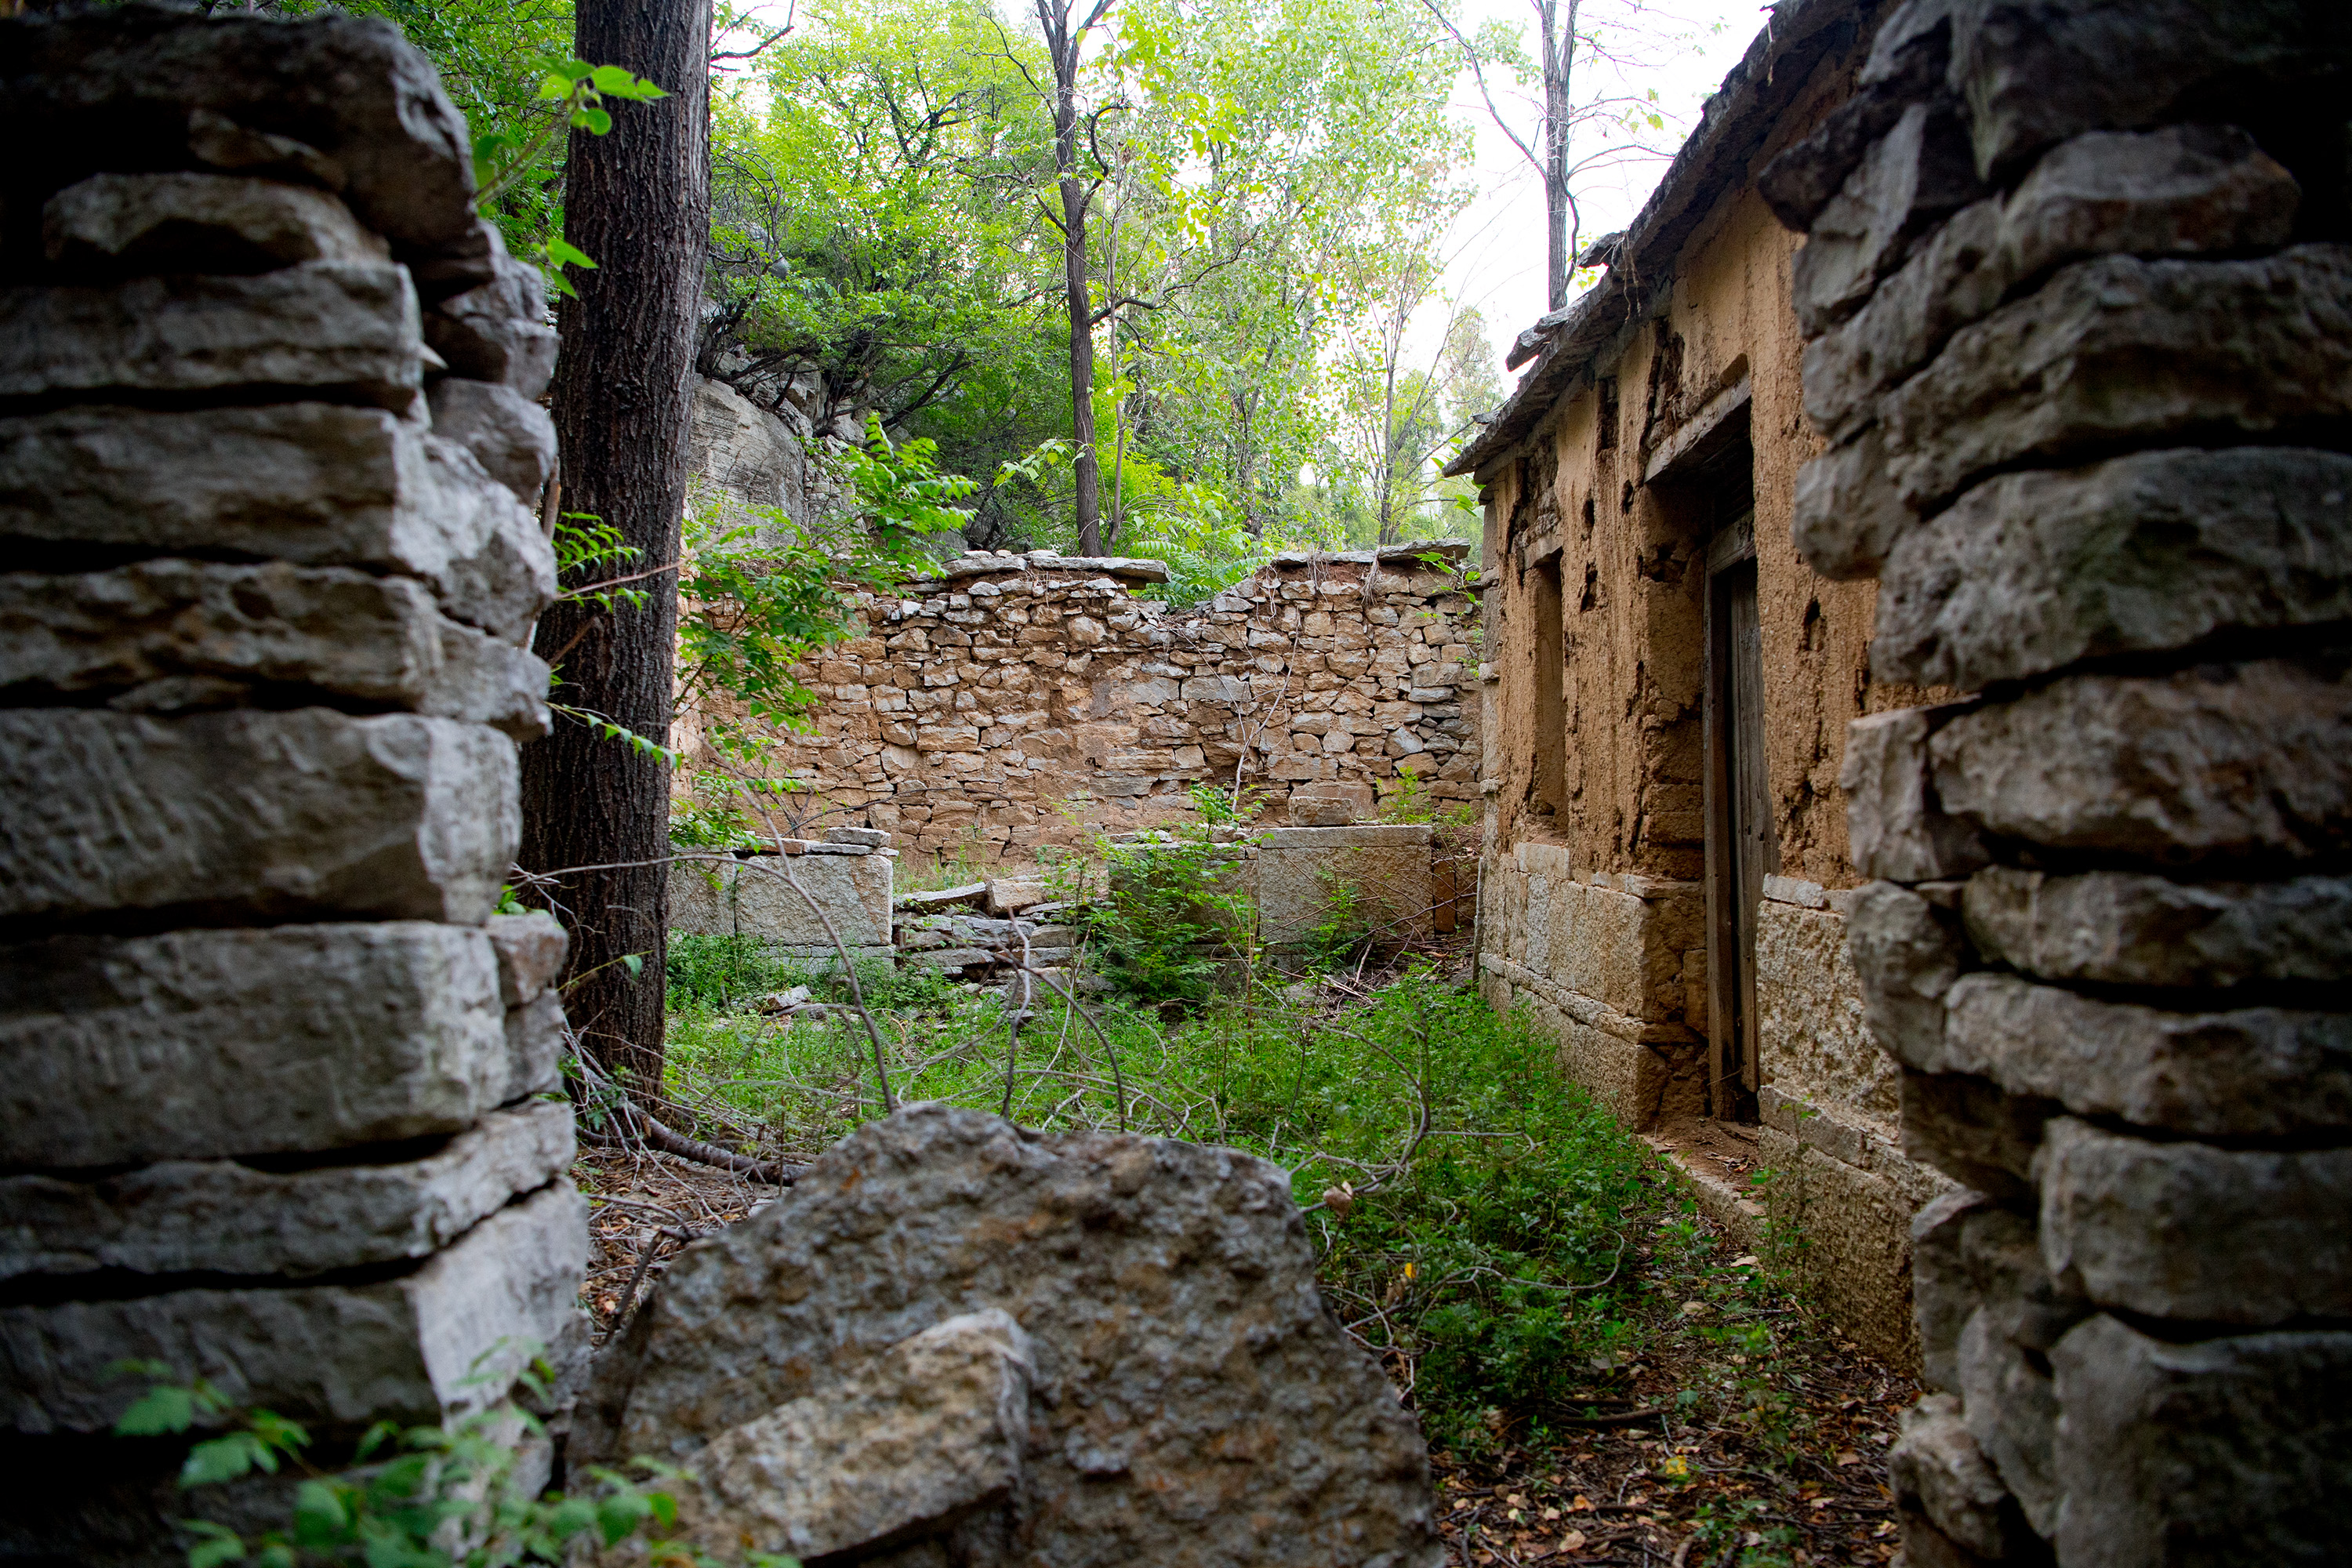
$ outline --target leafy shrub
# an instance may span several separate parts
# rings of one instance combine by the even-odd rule
[[[809,981],[804,963],[782,958],[757,937],[740,934],[709,935],[671,932],[667,948],[667,1005],[673,1011],[700,1006],[719,1009],[752,1005],[756,998]]]
[[[1216,993],[1223,976],[1249,956],[1254,943],[1255,903],[1242,887],[1240,847],[1221,839],[1207,823],[1194,823],[1146,838],[1125,842],[1104,840],[1098,847],[1107,869],[1107,892],[1086,917],[1089,935],[1108,975],[1125,989],[1146,999],[1201,1001]]]

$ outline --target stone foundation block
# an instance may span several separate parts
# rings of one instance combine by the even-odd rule
[[[892,861],[885,856],[872,855],[755,857],[738,862],[733,900],[736,932],[768,943],[831,952],[834,935],[853,950],[890,945]],[[810,897],[804,898],[786,879],[786,871]],[[823,920],[810,908],[811,898],[824,912]]]
[[[1761,1060],[1767,1080],[1805,1084],[1815,1093],[1866,1115],[1892,1117],[1898,1100],[1897,1068],[1871,1043],[1864,987],[1847,955],[1848,920],[1834,912],[1766,900],[1759,910],[1755,959],[1755,983]]]
[[[1881,880],[1865,887],[1846,923],[1847,950],[1860,980],[1864,1022],[1874,1042],[1892,1058],[1924,1073],[1962,1070],[1946,1053],[1946,997],[1972,958],[1956,918],[1911,889]]]
[[[1425,824],[1282,827],[1261,835],[1255,866],[1258,939],[1269,946],[1288,947],[1312,941],[1318,929],[1332,920],[1342,900],[1351,902],[1354,923],[1370,931],[1376,945],[1396,945],[1430,931],[1430,832]]]
[[[520,839],[518,764],[513,742],[484,727],[403,714],[354,718],[318,708],[281,711],[240,710],[163,720],[84,710],[17,710],[0,716],[0,919],[57,921],[128,909],[285,919],[314,914],[479,922],[490,913]]]
[[[1902,1078],[1900,1120],[1903,1152],[1911,1158],[1930,1164],[1962,1184],[1999,1198],[2019,1197],[2029,1192],[2033,1153],[2039,1142],[2042,1125],[2058,1109],[2053,1102],[2007,1094],[1987,1079],[1960,1074],[1929,1074],[1905,1068]]]
[[[2081,675],[1957,718],[1930,738],[1935,787],[1946,809],[1969,816],[1989,830],[2052,847],[2093,849],[2172,864],[2245,855],[2300,859],[2339,852],[2352,824],[2352,660],[2338,654],[2198,668],[2156,678]]]
[[[2051,1355],[2063,1416],[2056,1440],[2056,1477],[2066,1501],[2054,1531],[2060,1559],[2071,1568],[2131,1568],[2174,1563],[2322,1563],[2339,1558],[2352,1523],[2352,1332],[2276,1332],[2180,1343],[2159,1342],[2105,1315],[2070,1332]]]
[[[1970,689],[2046,674],[2084,658],[2188,647],[2223,632],[2309,626],[2352,618],[2352,458],[2292,447],[2143,452],[2085,468],[2003,475],[1969,491],[1948,510],[1895,543],[1883,570],[1871,663],[1877,679]]]
[[[189,1289],[143,1297],[0,1307],[0,1396],[8,1426],[26,1433],[103,1431],[145,1390],[140,1380],[114,1378],[108,1370],[122,1359],[153,1360],[213,1382],[233,1403],[257,1405],[306,1423],[357,1428],[382,1418],[420,1423],[498,1402],[536,1348],[553,1343],[572,1312],[587,1251],[585,1201],[567,1184],[558,1184],[525,1202],[501,1210],[411,1273],[378,1283]]]
[[[737,926],[734,897],[739,879],[739,864],[731,858],[674,859],[667,873],[667,901],[669,930],[684,934],[722,936],[736,935]]]
[[[1919,1350],[1913,1330],[1911,1259],[1907,1241],[1907,1205],[1890,1181],[1807,1145],[1772,1189],[1766,1205],[1776,1218],[1801,1232],[1809,1245],[1798,1268],[1809,1289],[1843,1328],[1873,1355],[1895,1367],[1906,1370],[1919,1366]]]
[[[312,389],[400,413],[411,407],[420,389],[422,338],[417,301],[405,270],[388,262],[320,261],[248,277],[179,273],[109,285],[0,289],[0,398],[100,400],[110,395],[213,394],[247,389]]]
[[[2228,1138],[2299,1136],[2352,1127],[2352,1016],[2265,1007],[2190,1013],[2103,1000],[2002,974],[1965,975],[1951,990],[1939,1061],[1944,1069],[1988,1078],[2012,1094],[2057,1100],[2075,1112],[2174,1132]]]
[[[2306,877],[2265,883],[2178,882],[2150,875],[2107,871],[2061,876],[1998,866],[1978,873],[1968,885],[1961,902],[1969,937],[1987,959],[2060,981],[2140,986],[2230,988],[2259,982],[2336,983],[2352,976],[2352,878]]]
[[[2041,1247],[2049,1267],[2102,1306],[2161,1319],[2270,1327],[2300,1318],[2352,1319],[2352,1150],[2265,1151],[2221,1149],[2193,1142],[2156,1142],[2110,1132],[2070,1117],[2050,1122],[2035,1165],[2042,1211]]]
[[[1906,883],[1963,877],[1989,859],[1974,825],[1948,813],[1939,798],[1930,747],[1939,729],[1970,712],[1969,706],[1956,704],[1874,714],[1850,722],[1839,778],[1845,797],[1850,851],[1855,866],[1865,877]]]
[[[43,248],[47,258],[72,278],[138,273],[256,273],[312,261],[386,262],[390,258],[384,239],[360,227],[341,200],[323,191],[268,180],[206,174],[100,174],[58,193],[43,209]]]
[[[71,935],[0,950],[0,1166],[74,1168],[167,1159],[325,1150],[457,1132],[508,1099],[518,1074],[502,1026],[497,964],[488,939],[477,930],[405,922],[179,931],[131,939]]]
[[[91,1182],[36,1173],[0,1177],[0,1278],[118,1270],[134,1274],[305,1275],[428,1257],[521,1194],[535,1191],[564,1173],[575,1151],[570,1105],[546,1100],[495,1113],[428,1154],[389,1163],[332,1164],[307,1170],[264,1170],[230,1161],[166,1161]]]

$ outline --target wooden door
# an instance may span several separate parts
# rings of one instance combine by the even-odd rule
[[[1722,529],[1709,549],[1706,656],[1706,877],[1710,985],[1708,1027],[1712,1109],[1718,1121],[1754,1121],[1756,1090],[1760,1087],[1754,967],[1763,878],[1778,868],[1764,736],[1763,657],[1750,512]]]

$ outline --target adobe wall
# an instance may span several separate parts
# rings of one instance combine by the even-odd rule
[[[1766,172],[1778,212],[1809,235],[1796,275],[1808,417],[1833,441],[1798,478],[1795,542],[1823,577],[1879,582],[1874,672],[1973,694],[1853,723],[1843,774],[1853,857],[1872,881],[1852,910],[1850,942],[1871,1033],[1897,1066],[1904,1145],[1960,1184],[1915,1221],[1916,1312],[1929,1395],[1907,1417],[1890,1465],[1912,1563],[2106,1565],[2334,1561],[2352,1528],[2352,265],[2341,102],[2352,65],[2352,20],[2339,5],[2217,8],[2144,0],[1987,6],[1915,0],[1889,19],[1841,117]]]
[[[1177,612],[1132,590],[1165,572],[1157,562],[988,554],[961,557],[894,602],[860,604],[854,634],[803,673],[819,700],[813,735],[778,733],[775,767],[807,786],[793,804],[814,826],[860,822],[892,832],[913,863],[961,856],[991,868],[1034,864],[1040,850],[1192,816],[1191,785],[1246,786],[1276,821],[1298,790],[1387,792],[1410,773],[1439,802],[1472,799],[1475,770],[1475,604],[1457,575],[1423,559],[1456,560],[1465,547],[1442,543],[1337,554],[1288,553],[1201,606]],[[716,761],[691,715],[682,727],[689,770]]]
[[[584,1359],[585,1204],[569,1182],[573,1118],[558,1089],[565,1019],[552,984],[567,940],[551,917],[495,915],[520,834],[517,742],[546,732],[547,666],[525,650],[555,575],[535,510],[553,437],[537,404],[554,359],[541,283],[473,213],[467,130],[426,61],[385,21],[333,16],[294,22],[133,7],[0,19],[0,132],[16,153],[0,171],[0,530],[13,571],[0,580],[0,1558],[95,1563],[182,1563],[181,1439],[116,1439],[110,1428],[147,1384],[114,1366],[144,1360],[305,1425],[329,1460],[380,1419],[405,1426],[503,1402],[533,1351]],[[292,1478],[207,1489],[206,1509],[252,1516],[273,1488],[282,1525]]]
[[[1567,1068],[1640,1130],[1709,1115],[1704,1057],[1708,1001],[1703,766],[1706,530],[1685,490],[1647,481],[1648,467],[1683,431],[1747,387],[1768,762],[1777,864],[1764,882],[1755,958],[1762,1114],[1759,1158],[1776,1173],[1771,1203],[1811,1234],[1804,1271],[1851,1333],[1897,1365],[1913,1362],[1906,1229],[1910,1215],[1948,1184],[1902,1153],[1895,1071],[1863,1029],[1860,983],[1844,953],[1845,918],[1862,879],[1850,862],[1839,780],[1849,720],[1921,700],[1918,688],[1873,679],[1868,655],[1876,603],[1872,584],[1823,581],[1799,556],[1790,536],[1798,468],[1821,445],[1803,410],[1802,340],[1790,300],[1796,246],[1755,190],[1753,174],[1832,110],[1846,93],[1856,59],[1844,53],[1827,59],[1691,231],[1653,301],[1488,479],[1486,608],[1493,626],[1487,690],[1485,986],[1496,1005],[1524,1002],[1559,1035]],[[1539,798],[1535,563],[1559,550],[1567,767],[1560,809],[1547,814]]]

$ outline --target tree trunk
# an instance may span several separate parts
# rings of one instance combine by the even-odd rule
[[[1559,0],[1538,0],[1545,103],[1543,123],[1543,180],[1547,206],[1548,268],[1548,310],[1557,311],[1566,306],[1575,239],[1571,219],[1573,204],[1569,186],[1568,152],[1570,123],[1570,92],[1577,13],[1580,0],[1566,0],[1566,27],[1558,26]]]
[[[627,570],[656,569],[677,560],[685,491],[689,388],[709,223],[708,68],[710,0],[578,0],[577,58],[623,66],[665,88],[665,99],[617,106],[609,135],[572,132],[565,192],[565,237],[599,264],[573,275],[580,294],[559,307],[560,353],[551,395],[563,466],[563,510],[598,516],[643,553]],[[658,1089],[663,1057],[669,770],[656,760],[559,717],[553,734],[523,750],[523,867],[540,872],[618,862],[657,862],[567,876],[546,900],[572,932],[565,1010],[588,1049],[646,1092]],[[541,620],[534,646],[545,657],[562,656],[557,700],[597,712],[646,738],[667,743],[672,710],[677,599],[673,577],[654,579],[644,608],[560,603]]]
[[[1108,9],[1108,0],[1097,0],[1085,22],[1072,29],[1066,5],[1057,12],[1052,0],[1035,0],[1054,68],[1055,83],[1054,111],[1055,163],[1063,213],[1062,225],[1070,338],[1069,363],[1073,404],[1074,504],[1080,556],[1101,555],[1099,482],[1092,396],[1094,368],[1091,308],[1087,283],[1087,218],[1093,191],[1079,178],[1077,168],[1076,79],[1084,37]]]

